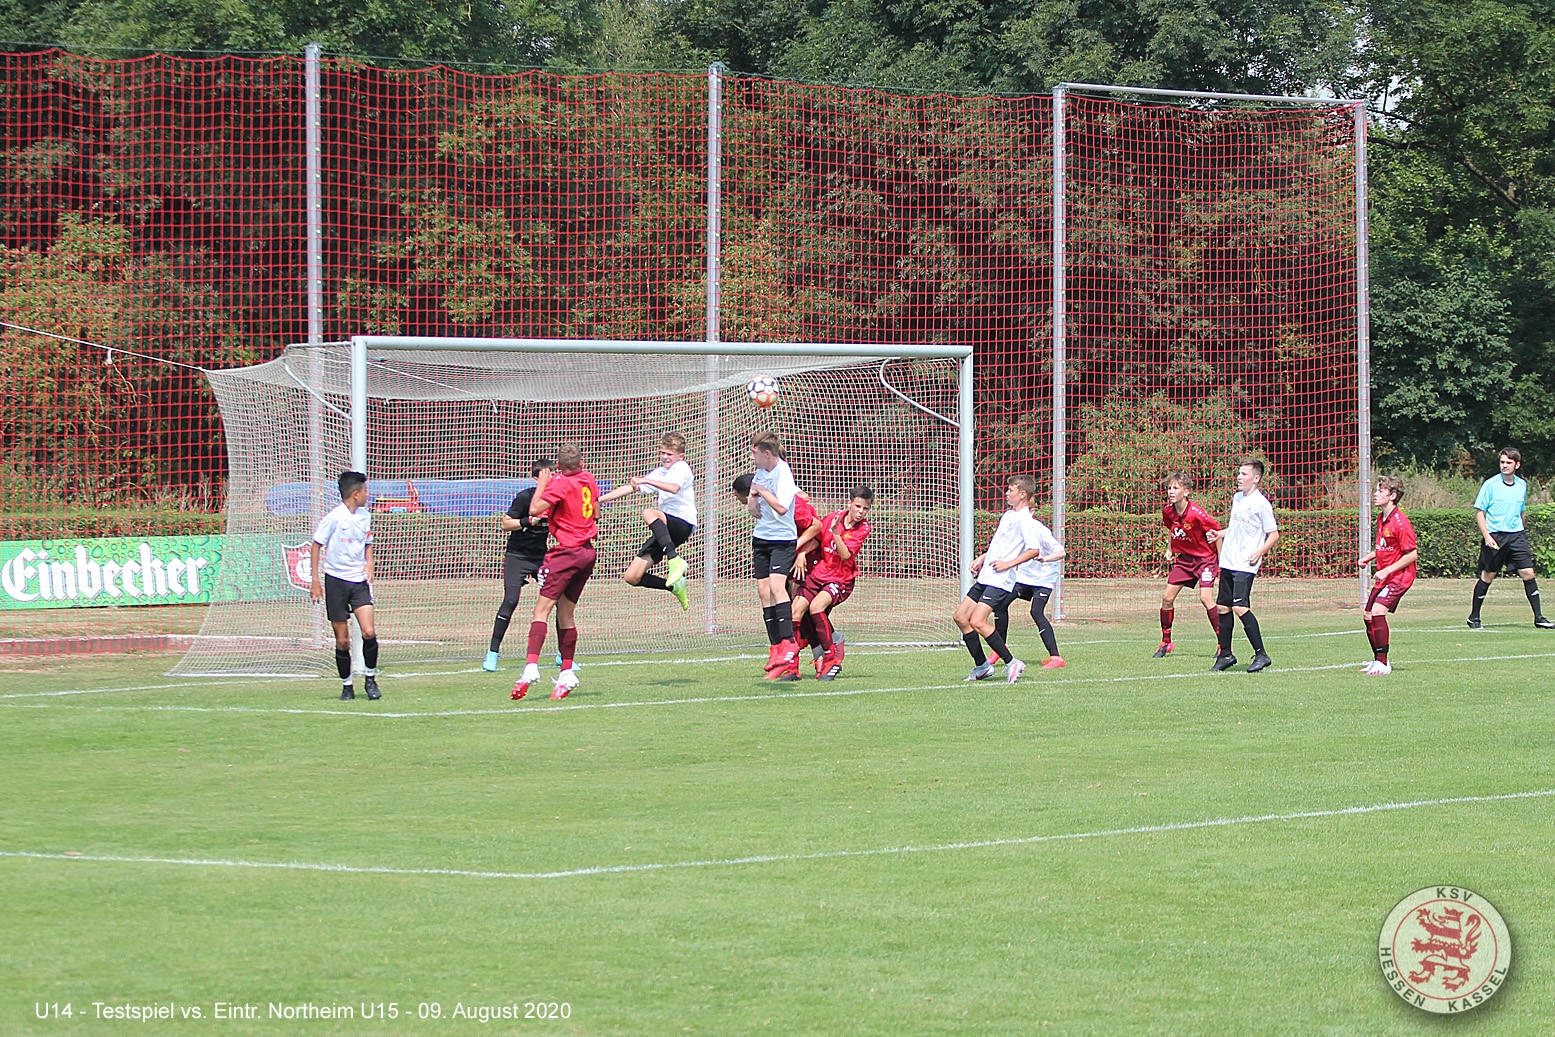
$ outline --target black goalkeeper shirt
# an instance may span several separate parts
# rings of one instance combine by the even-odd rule
[[[508,517],[520,520],[523,524],[520,528],[510,532],[506,548],[506,552],[537,561],[542,560],[547,550],[548,524],[546,517],[531,521],[529,512],[535,488],[531,487],[518,492],[507,512]]]

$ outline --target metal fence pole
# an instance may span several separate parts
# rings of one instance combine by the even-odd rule
[[[1358,486],[1358,548],[1362,556],[1371,550],[1370,492],[1371,488],[1371,417],[1369,310],[1369,224],[1367,168],[1367,116],[1364,104],[1357,104],[1354,109],[1355,141],[1357,341],[1356,346],[1357,358]],[[1369,590],[1369,566],[1360,572],[1360,604],[1364,607]]]
[[[323,432],[324,413],[319,398],[323,388],[323,365],[317,350],[323,340],[321,130],[320,44],[314,43],[306,47],[304,53],[305,90],[305,208],[308,320],[308,343],[310,347],[307,370],[309,388],[309,462],[310,514],[315,522],[323,516],[325,509],[325,466]],[[322,646],[325,628],[322,606],[314,606],[312,635],[315,647]]]
[[[1061,83],[1053,88],[1052,159],[1053,173],[1052,362],[1052,531],[1059,542],[1064,543],[1065,531],[1066,409],[1066,337],[1065,282],[1066,240],[1065,179],[1066,91]],[[1063,582],[1061,577],[1055,587],[1051,601],[1054,620],[1064,618]]]
[[[722,81],[723,65],[715,63],[708,68],[708,101],[706,213],[706,339],[709,344],[717,343],[720,337]],[[718,459],[720,447],[719,380],[722,367],[718,355],[710,354],[706,362],[708,386],[706,397],[706,479],[703,486],[703,519],[705,627],[709,635],[717,631],[718,521],[718,497],[721,487]]]

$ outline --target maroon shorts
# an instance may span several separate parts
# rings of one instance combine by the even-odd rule
[[[1390,577],[1387,581],[1381,584],[1374,584],[1367,601],[1365,610],[1368,615],[1376,604],[1384,605],[1389,613],[1395,612],[1399,601],[1412,585],[1412,580],[1406,583],[1394,577]]]
[[[802,586],[795,595],[811,601],[823,591],[831,596],[831,603],[826,610],[828,612],[848,599],[853,591],[856,580],[850,579],[845,581],[825,580],[820,578],[812,571],[807,574]]]
[[[1177,554],[1167,582],[1172,585],[1185,586],[1213,587],[1218,579],[1219,573],[1218,559],[1214,555],[1199,557],[1183,554]]]
[[[579,599],[584,587],[595,567],[597,552],[592,543],[568,547],[557,544],[549,549],[535,577],[540,595],[553,601],[563,597],[575,604]]]

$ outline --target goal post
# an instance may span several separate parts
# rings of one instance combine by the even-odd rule
[[[689,615],[666,593],[625,586],[619,575],[646,537],[636,494],[601,510],[600,562],[579,609],[583,657],[650,652],[689,656],[706,649],[751,647],[764,641],[749,572],[750,519],[736,512],[727,481],[750,468],[748,437],[758,429],[776,430],[785,443],[799,483],[823,514],[844,505],[852,485],[867,482],[876,492],[872,535],[862,556],[859,589],[838,616],[839,628],[853,644],[947,644],[955,640],[949,617],[974,553],[972,347],[940,344],[641,341],[360,335],[343,342],[291,346],[269,364],[208,373],[227,431],[231,485],[223,576],[201,633],[175,674],[315,675],[332,665],[298,567],[314,525],[334,500],[333,477],[347,467],[367,473],[374,523],[379,636],[386,664],[480,659],[501,597],[502,538],[496,519],[529,478],[530,463],[565,442],[577,442],[604,490],[657,465],[659,436],[672,429],[685,435],[697,482],[698,530],[685,550],[693,582]],[[746,399],[745,384],[763,373],[780,379],[779,403],[763,411]],[[525,589],[503,649],[520,655],[535,589]]]

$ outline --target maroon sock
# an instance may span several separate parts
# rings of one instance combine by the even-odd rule
[[[828,616],[823,612],[813,614],[813,620],[818,642],[824,651],[830,653],[834,648],[834,631]]]
[[[1377,645],[1373,619],[1372,615],[1364,614],[1363,620],[1369,645],[1375,651]]]
[[[1175,609],[1163,608],[1159,610],[1159,615],[1163,641],[1170,641],[1174,619]]]
[[[1390,632],[1386,615],[1373,616],[1374,650],[1377,661],[1386,664],[1389,646]]]
[[[538,620],[532,622],[528,637],[527,662],[537,664],[548,630],[547,622]]]
[[[1220,623],[1220,617],[1217,609],[1213,607],[1206,609],[1208,620],[1213,632],[1217,638],[1219,637]]]
[[[575,626],[559,630],[559,651],[562,657],[562,669],[570,669],[573,664],[578,638],[578,630]]]

